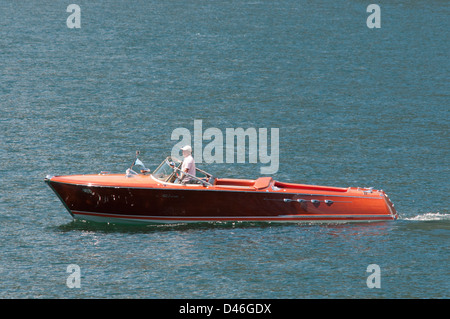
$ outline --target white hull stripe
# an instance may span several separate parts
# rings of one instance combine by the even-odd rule
[[[182,216],[149,216],[131,215],[111,214],[88,212],[72,211],[74,218],[97,221],[106,221],[150,223],[167,223],[190,222],[201,222],[224,221],[255,221],[278,222],[319,221],[374,221],[393,220],[393,217],[385,214],[381,215],[341,215],[343,214],[329,215],[314,214],[306,215],[290,215],[268,216],[209,216],[205,217],[201,216],[190,217]]]

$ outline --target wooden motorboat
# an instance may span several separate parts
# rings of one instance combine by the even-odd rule
[[[46,176],[45,181],[56,194],[74,219],[114,223],[180,223],[203,222],[318,222],[323,223],[391,221],[398,217],[394,206],[385,192],[371,188],[350,187],[346,188],[289,183],[277,181],[270,177],[260,177],[256,179],[243,179],[219,178],[198,168],[195,176],[187,174],[192,180],[188,183],[180,182],[185,175],[180,171],[181,161],[169,156],[152,173],[145,168],[136,173],[133,165],[123,174],[112,174],[108,172],[86,175]],[[138,161],[143,165],[136,157],[135,165]]]

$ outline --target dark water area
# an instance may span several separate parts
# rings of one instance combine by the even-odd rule
[[[67,3],[60,1],[0,2],[0,243],[0,298],[449,298],[450,213],[446,204],[449,190],[449,3],[445,1],[411,1],[381,2],[381,28],[369,29],[366,23],[368,3],[360,1],[221,1],[132,1],[77,2],[81,10],[81,29],[67,28]],[[128,227],[74,221],[44,182],[46,174],[97,173],[101,171],[126,172],[138,149],[145,164],[154,170],[176,143],[170,136],[177,127],[194,131],[194,120],[202,120],[203,131],[209,128],[279,128],[279,169],[270,176],[281,181],[345,187],[352,186],[383,188],[393,201],[401,219],[388,223],[327,225],[293,224],[286,225],[242,223]],[[197,163],[218,177],[257,178],[264,163],[248,163]],[[81,268],[81,288],[68,288],[66,268],[73,263]],[[369,288],[367,267],[372,264],[380,266],[381,288]]]

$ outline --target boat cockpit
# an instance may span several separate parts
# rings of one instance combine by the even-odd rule
[[[205,187],[212,186],[218,186],[228,188],[236,188],[254,190],[265,189],[272,185],[273,179],[270,177],[261,177],[255,180],[224,178],[219,179],[207,172],[196,167],[196,175],[194,176],[181,171],[182,161],[169,155],[155,170],[152,174],[153,177],[163,182],[177,184],[199,184]],[[191,179],[186,183],[184,178],[186,175]]]
[[[196,172],[195,176],[181,171],[182,161],[172,156],[169,156],[153,171],[152,176],[159,180],[167,183],[182,184],[200,184],[204,186],[210,186],[214,185],[215,177],[211,174],[204,171],[196,167]],[[186,178],[184,177],[188,177],[189,181],[185,182]]]
[[[306,189],[310,190],[323,191],[348,192],[348,188],[322,186],[299,184],[286,183],[273,180],[272,177],[261,177],[255,180],[249,179],[217,178],[211,174],[203,170],[196,167],[196,172],[195,176],[181,171],[182,161],[177,158],[172,156],[168,156],[164,160],[151,174],[149,169],[145,168],[143,163],[137,159],[132,166],[137,165],[143,165],[144,169],[140,172],[145,175],[151,175],[156,179],[165,183],[184,185],[201,185],[205,187],[215,186],[254,190],[262,190],[270,188],[275,191],[286,190],[296,190],[301,191]],[[127,176],[137,175],[139,174],[131,169],[127,169]],[[188,177],[188,182],[187,179],[184,177]]]

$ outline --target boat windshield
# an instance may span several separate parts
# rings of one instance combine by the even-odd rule
[[[170,165],[173,164],[180,169],[182,162],[179,160],[170,156],[165,159],[153,173],[152,175],[156,178],[162,181],[169,182],[173,178],[174,174],[174,168]]]
[[[181,170],[182,161],[172,156],[168,156],[158,167],[153,173],[152,175],[156,178],[162,181],[170,183],[181,183],[181,180],[179,178],[179,173]],[[205,186],[207,185],[211,185],[214,183],[215,177],[208,173],[196,167],[196,176],[190,175],[193,183],[201,184]]]

